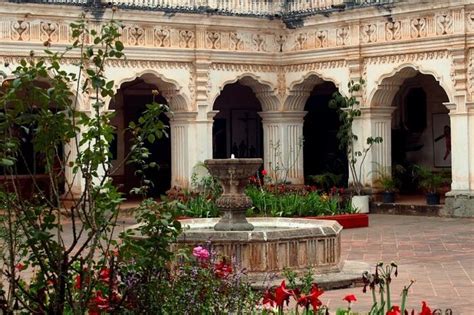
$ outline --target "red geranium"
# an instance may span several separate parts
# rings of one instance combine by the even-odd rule
[[[227,278],[232,272],[233,270],[231,265],[227,263],[225,259],[220,262],[215,264],[214,269],[215,275],[219,278],[224,279],[222,278]]]
[[[263,169],[261,172],[262,176],[266,176],[268,174],[267,170]]]

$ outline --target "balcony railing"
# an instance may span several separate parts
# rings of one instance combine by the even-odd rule
[[[205,13],[231,15],[243,15],[269,17],[282,16],[294,16],[300,14],[304,14],[321,13],[364,6],[379,5],[390,4],[401,0],[117,0],[113,1],[103,0],[9,0],[12,2],[22,2],[53,4],[60,4],[84,6],[99,6],[108,4],[112,4],[122,8],[154,10],[172,12],[182,12]]]

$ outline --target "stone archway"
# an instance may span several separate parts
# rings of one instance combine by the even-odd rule
[[[150,104],[154,99],[157,103],[168,105],[168,101],[163,94],[168,86],[158,80],[153,81],[150,77],[138,77],[135,79],[121,84],[115,96],[110,104],[110,109],[115,111],[116,114],[112,122],[116,129],[115,139],[111,144],[112,161],[114,172],[112,176],[114,183],[119,186],[120,190],[125,193],[129,193],[131,189],[140,185],[140,179],[135,174],[136,169],[134,165],[120,163],[130,152],[132,144],[130,141],[132,136],[127,132],[128,125],[132,122],[136,122],[146,109],[146,104]],[[149,192],[149,196],[157,197],[166,192],[171,186],[171,137],[164,137],[152,143],[145,143],[151,154],[150,161],[156,162],[159,167],[146,170],[146,177],[153,182],[153,186]],[[167,115],[163,113],[160,118],[169,129],[169,119]],[[158,95],[153,95],[154,90],[158,91]]]
[[[213,133],[213,158],[229,158],[232,153],[238,158],[257,157],[263,157],[263,132],[261,118],[258,114],[262,109],[261,103],[253,89],[249,86],[254,86],[256,82],[252,79],[248,78],[243,78],[235,82],[226,85],[214,102],[213,109],[219,112],[214,116]]]
[[[449,101],[448,95],[440,83],[440,80],[431,73],[426,73],[414,67],[406,66],[381,81],[370,102],[371,107],[363,115],[371,116],[371,130],[375,136],[380,136],[384,139],[382,144],[373,148],[373,160],[375,164],[371,166],[373,169],[382,167],[390,170],[393,166],[401,165],[408,169],[415,165],[424,165],[436,171],[451,169],[451,151],[450,122],[449,111],[444,104]],[[409,179],[407,174],[400,192],[413,192],[416,188]]]

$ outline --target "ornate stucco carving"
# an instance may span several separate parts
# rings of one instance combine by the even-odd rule
[[[372,43],[377,42],[377,25],[375,24],[366,24],[368,25],[363,25],[361,29],[361,38],[363,43]]]
[[[159,47],[167,47],[167,48],[171,46],[170,35],[170,31],[168,27],[163,27],[159,26],[154,28],[154,46]]]
[[[468,70],[467,78],[468,82],[468,91],[470,95],[472,102],[474,99],[474,48],[471,48],[468,53],[468,66],[467,64]]]
[[[383,56],[369,57],[364,59],[364,63],[368,64],[395,63],[399,63],[406,62],[421,60],[428,60],[446,58],[450,55],[447,50],[441,50],[439,51],[433,51],[417,53],[398,54]]]
[[[211,68],[211,70],[231,71],[244,72],[277,72],[278,68],[278,67],[274,65],[252,64],[243,64],[221,63],[212,63]]]
[[[24,41],[29,41],[30,37],[30,23],[22,20],[17,20],[19,21],[13,22],[12,21],[11,28],[13,32],[12,34],[12,38],[13,40]]]
[[[315,62],[311,63],[307,63],[291,65],[284,66],[285,71],[288,72],[292,72],[313,71],[323,69],[341,68],[346,67],[346,61],[344,60],[333,60],[331,61]]]

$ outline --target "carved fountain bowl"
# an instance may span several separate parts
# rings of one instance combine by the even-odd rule
[[[274,218],[261,217],[247,219],[256,228],[252,231],[216,231],[212,228],[217,222],[219,218],[199,219],[187,219],[181,221],[184,231],[174,245],[175,249],[186,247],[191,248],[198,245],[203,245],[209,241],[211,247],[218,255],[232,259],[236,269],[245,269],[250,280],[254,282],[261,282],[272,273],[281,273],[285,267],[290,268],[300,273],[304,272],[310,266],[317,273],[339,272],[342,267],[341,258],[341,244],[340,233],[343,227],[335,221],[316,220],[285,218]]]
[[[224,190],[224,194],[231,193],[229,190],[231,185],[230,180],[235,181],[234,185],[239,187],[239,192],[243,189],[248,182],[248,177],[255,175],[263,160],[259,158],[243,158],[241,159],[210,159],[205,161],[205,164],[212,176],[213,176],[219,180],[223,186]],[[237,191],[233,192],[237,194]]]

